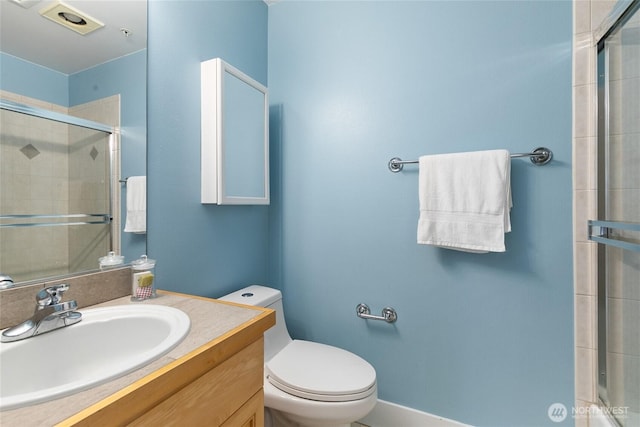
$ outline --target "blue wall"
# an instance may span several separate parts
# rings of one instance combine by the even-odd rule
[[[156,271],[160,288],[210,296],[218,296],[252,282],[265,282],[267,275],[268,206],[228,206],[204,205],[200,203],[200,61],[220,57],[262,83],[267,84],[267,5],[261,1],[170,1],[150,0],[148,7],[148,94],[148,230],[148,251],[150,256],[158,261]],[[186,24],[185,28],[175,29],[175,22]]]
[[[370,361],[378,371],[379,398],[478,426],[528,426],[554,425],[547,416],[547,408],[556,401],[573,406],[573,326],[571,170],[571,56],[572,8],[570,2],[508,1],[363,1],[347,2],[281,1],[269,6],[269,84],[272,109],[273,202],[271,220],[271,283],[284,291],[287,320],[293,336],[346,347]],[[417,245],[417,167],[408,165],[403,173],[393,174],[386,167],[391,156],[414,159],[423,154],[505,148],[513,152],[525,152],[541,145],[554,149],[554,163],[540,168],[523,159],[512,160],[513,230],[506,238],[507,253],[476,255]],[[393,325],[357,319],[354,308],[362,301],[376,313],[389,304],[397,310],[400,319]]]
[[[158,284],[161,288],[215,297],[253,282],[268,283],[284,290],[288,324],[293,336],[334,344],[361,354],[377,368],[381,399],[480,426],[551,425],[546,409],[555,402],[573,405],[573,303],[571,257],[571,2],[400,2],[278,2],[268,8],[262,1],[149,1],[148,154],[149,255],[157,260]],[[519,152],[546,144],[556,153],[553,164],[539,168],[522,159],[512,161],[513,209],[506,254],[473,255],[416,245],[417,168],[409,166],[400,174],[391,174],[385,165],[393,155],[413,160],[422,154],[498,148]],[[219,56],[271,88],[272,200],[271,207],[200,205],[200,61]],[[396,308],[400,319],[393,325],[357,319],[354,307],[362,301],[378,313],[386,304]],[[174,22],[188,22],[188,31],[171,31]]]
[[[114,95],[120,93],[121,147],[121,177],[125,178],[131,176],[146,175],[146,147],[147,133],[146,118],[147,86],[146,82],[147,74],[146,66],[147,54],[146,49],[100,65],[69,76],[69,105],[74,106]],[[121,219],[122,254],[127,262],[137,259],[142,254],[146,253],[146,235],[123,232],[126,216],[126,186],[123,185]]]
[[[69,106],[69,84],[67,75],[2,52],[0,52],[0,88],[4,90],[25,96],[34,98],[59,105],[65,106]]]

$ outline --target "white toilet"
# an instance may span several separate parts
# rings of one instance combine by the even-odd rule
[[[353,353],[332,346],[301,340],[292,340],[287,330],[284,317],[281,291],[258,285],[253,285],[219,298],[221,300],[256,306],[272,308],[276,311],[276,325],[265,333],[265,360],[264,371],[265,425],[277,427],[312,427],[347,426],[368,414],[376,404],[377,398],[376,371],[368,362]]]

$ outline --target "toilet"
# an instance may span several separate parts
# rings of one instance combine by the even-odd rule
[[[285,323],[281,291],[258,285],[252,285],[222,297],[219,300],[275,309],[276,315],[276,325],[265,332],[264,394],[265,406],[265,426],[282,427],[345,427],[367,415],[373,408],[377,401],[376,370],[366,361],[358,356],[345,350],[324,344],[301,340],[294,340],[290,337]]]

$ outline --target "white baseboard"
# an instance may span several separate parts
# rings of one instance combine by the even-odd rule
[[[361,423],[371,427],[471,427],[471,426],[452,420],[441,417],[382,400],[379,400],[371,413],[359,421]]]

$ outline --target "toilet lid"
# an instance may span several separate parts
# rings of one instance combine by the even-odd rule
[[[294,340],[269,361],[265,366],[265,373],[269,382],[284,392],[303,398],[321,401],[347,401],[363,399],[375,391],[376,373],[374,369],[368,362],[356,355],[345,350],[331,346],[318,343],[300,340]]]

